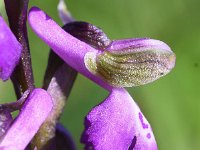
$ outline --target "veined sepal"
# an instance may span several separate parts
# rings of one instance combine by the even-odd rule
[[[175,64],[175,55],[168,46],[164,43],[160,41],[151,39],[143,38],[145,39],[134,39],[117,41],[113,41],[110,46],[103,51],[97,54],[90,52],[85,55],[85,64],[88,70],[92,73],[101,77],[110,84],[115,87],[129,87],[143,85],[152,82],[161,77],[165,75],[171,71]]]

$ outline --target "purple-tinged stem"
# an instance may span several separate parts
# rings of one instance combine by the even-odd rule
[[[2,104],[0,104],[0,109],[5,109],[10,111],[8,112],[13,112],[17,110],[21,109],[21,108],[26,100],[31,91],[30,90],[26,90],[28,91],[25,91],[20,99],[19,99],[15,102],[8,103]]]
[[[7,13],[10,26],[11,29],[22,46],[22,50],[21,59],[19,64],[16,68],[11,78],[14,85],[15,91],[18,98],[18,100],[27,89],[28,89],[32,90],[34,87],[34,82],[32,70],[31,59],[30,55],[29,44],[28,40],[26,22],[27,18],[27,14],[28,4],[29,0],[4,0],[5,4],[6,11]]]

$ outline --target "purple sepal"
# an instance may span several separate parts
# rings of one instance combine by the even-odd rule
[[[1,16],[0,17],[0,78],[4,81],[8,79],[11,75],[15,67],[18,63],[20,58],[21,52],[21,46],[19,42],[18,42],[16,38],[7,25]]]
[[[42,123],[44,122],[51,110],[53,106],[52,100],[50,96],[45,90],[41,89],[35,89],[30,95],[22,108],[20,113],[6,133],[0,144],[0,150],[21,150],[25,149],[28,144],[37,132]]]
[[[92,109],[92,110],[87,116],[85,122],[85,130],[82,136],[81,140],[85,145],[86,150],[92,149],[99,150],[109,150],[113,149],[122,150],[128,149],[139,150],[157,150],[157,145],[150,125],[143,115],[137,104],[133,100],[125,89],[114,89],[104,102]]]
[[[135,38],[131,39],[127,39],[117,40],[111,41],[113,42],[109,45],[110,46],[106,48],[106,50],[111,51],[120,51],[124,50],[135,49],[135,51],[136,51],[138,47],[139,51],[142,51],[142,49],[146,50],[147,49],[151,49],[149,48],[169,51],[171,51],[170,47],[165,43],[159,40],[152,39],[148,38]]]

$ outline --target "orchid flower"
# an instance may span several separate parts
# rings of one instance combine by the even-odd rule
[[[5,5],[10,27],[10,29],[6,24],[0,15],[0,78],[4,81],[11,79],[13,83],[18,101],[0,105],[0,150],[47,149],[76,149],[68,132],[58,123],[59,118],[74,81],[78,72],[82,74],[108,91],[109,95],[103,102],[92,109],[85,118],[85,128],[80,141],[85,144],[85,149],[105,150],[116,149],[122,150],[126,149],[141,150],[158,150],[157,145],[150,125],[135,102],[124,87],[130,87],[143,85],[154,81],[170,72],[175,64],[175,55],[171,50],[168,45],[161,41],[147,38],[128,39],[120,40],[110,40],[102,30],[91,24],[84,22],[78,22],[73,19],[64,5],[64,1],[60,0],[58,7],[59,13],[64,23],[68,23],[62,29],[46,14],[40,9],[35,7],[31,9],[28,17],[29,23],[37,35],[51,47],[53,51],[50,52],[47,70],[44,79],[43,89],[35,88],[31,63],[26,25],[26,20],[28,5],[28,0],[22,0],[18,1],[6,0]],[[11,114],[13,110],[20,110],[17,116],[14,120]]]
[[[41,89],[34,89],[30,94],[25,96],[29,96],[28,97],[25,103],[21,109],[19,115],[13,120],[11,113],[9,108],[4,108],[5,105],[1,105],[0,112],[0,150],[22,150],[26,148],[26,147],[37,132],[42,124],[45,120],[50,112],[53,106],[51,98],[45,90]],[[20,43],[19,43],[14,35],[1,16],[0,17],[0,78],[4,81],[8,80],[12,74],[12,73],[19,61],[21,54],[22,47]]]
[[[128,87],[137,86],[149,83],[169,73],[175,64],[175,55],[167,45],[161,41],[147,38],[130,39],[111,41],[103,32],[103,31],[90,24],[82,22],[76,22],[66,25],[68,33],[66,32],[45,13],[38,8],[34,7],[29,12],[28,20],[34,32],[47,44],[53,49],[53,51],[69,65],[76,70],[105,89],[109,91],[109,96],[100,104],[92,109],[86,117],[85,122],[85,130],[83,133],[81,140],[85,145],[85,149],[106,150],[118,149],[119,150],[131,149],[136,150],[157,150],[157,145],[150,125],[135,102],[124,87]],[[74,27],[77,30],[73,30]]]

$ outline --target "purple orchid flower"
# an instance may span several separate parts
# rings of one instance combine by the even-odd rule
[[[87,116],[85,122],[85,130],[81,140],[85,145],[85,149],[106,150],[115,149],[122,150],[126,149],[141,150],[157,150],[157,145],[150,125],[142,113],[137,105],[128,93],[123,87],[137,86],[149,83],[168,73],[175,66],[175,55],[167,45],[160,41],[146,38],[138,39],[133,39],[110,41],[106,39],[103,47],[97,41],[97,46],[82,41],[67,33],[60,27],[46,14],[41,10],[35,7],[29,11],[29,23],[36,34],[53,49],[55,53],[61,57],[65,62],[82,74],[110,92],[109,96],[100,104],[92,109],[91,111]],[[101,33],[96,39],[101,39],[103,35]]]
[[[12,116],[7,108],[0,108],[0,146],[0,150],[22,150],[26,148],[26,147],[37,132],[42,124],[45,120],[52,109],[53,105],[51,98],[45,90],[41,89],[34,89],[28,97],[25,103],[21,109],[19,115],[13,121]],[[22,47],[13,34],[10,29],[6,24],[0,15],[0,78],[5,81],[10,77],[12,73],[19,61]]]

